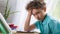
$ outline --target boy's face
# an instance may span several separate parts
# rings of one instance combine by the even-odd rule
[[[43,10],[45,9],[33,9],[32,12],[33,16],[38,20],[42,20],[46,11]]]

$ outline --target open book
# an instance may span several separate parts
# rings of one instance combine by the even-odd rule
[[[0,12],[0,30],[5,34],[9,34],[10,33],[11,34],[11,30],[9,26],[5,20],[2,14]]]

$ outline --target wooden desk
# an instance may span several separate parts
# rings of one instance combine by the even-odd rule
[[[40,34],[36,32],[15,32],[17,33],[12,33],[15,34]],[[0,34],[2,34],[1,32]]]

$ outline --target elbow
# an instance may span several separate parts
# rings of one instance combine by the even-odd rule
[[[23,28],[25,29],[23,30],[28,32],[30,30],[27,28]]]
[[[24,29],[24,31],[28,31],[28,29]]]

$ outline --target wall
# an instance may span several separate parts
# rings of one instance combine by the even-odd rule
[[[3,15],[3,13],[5,9],[7,0],[0,0],[0,11]],[[11,6],[11,12],[14,11],[15,11],[16,7],[16,0],[9,0],[9,4],[8,4],[10,8]],[[13,22],[14,14],[12,14],[12,16],[11,14],[7,20],[7,22],[12,23]]]

